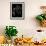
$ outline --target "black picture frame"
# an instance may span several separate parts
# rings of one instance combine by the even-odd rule
[[[25,16],[25,3],[23,2],[10,2],[10,19],[13,20],[24,20]]]

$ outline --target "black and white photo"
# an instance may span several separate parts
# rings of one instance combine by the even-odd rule
[[[10,17],[11,19],[15,19],[20,20],[25,18],[25,12],[24,14],[25,10],[25,6],[24,2],[11,2],[10,5]]]

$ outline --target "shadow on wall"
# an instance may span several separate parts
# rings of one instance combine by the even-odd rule
[[[0,35],[4,35],[5,28],[2,26],[0,26]]]

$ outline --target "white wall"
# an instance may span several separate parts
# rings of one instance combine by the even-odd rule
[[[0,0],[0,32],[1,34],[4,32],[4,29],[6,25],[15,25],[17,27],[18,31],[19,31],[18,36],[21,36],[22,33],[24,36],[31,36],[31,34],[32,32],[36,32],[36,29],[42,29],[42,27],[39,27],[38,23],[36,21],[35,17],[37,14],[40,14],[42,12],[40,11],[40,6],[42,6],[42,5],[46,5],[46,0]],[[15,1],[15,2],[25,2],[25,20],[10,20],[10,2],[14,2]],[[43,29],[44,29],[44,28]],[[46,30],[46,29],[45,29]],[[2,33],[1,32],[2,32]]]

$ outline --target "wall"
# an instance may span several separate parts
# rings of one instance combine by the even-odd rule
[[[23,34],[25,36],[32,36],[30,35],[36,32],[36,29],[42,29],[46,30],[45,28],[39,27],[39,26],[35,18],[36,15],[41,13],[40,6],[45,5],[46,5],[46,0],[0,0],[0,34],[4,33],[4,29],[6,25],[15,25],[17,27],[18,31],[19,31],[18,36],[21,36]],[[25,2],[25,20],[10,20],[10,2],[15,2],[13,1],[18,2]]]

